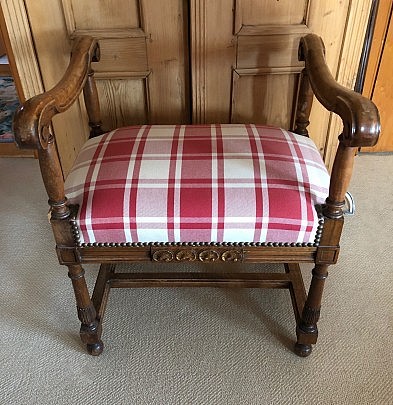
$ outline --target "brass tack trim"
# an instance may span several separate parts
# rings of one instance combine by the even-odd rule
[[[76,248],[77,247],[81,248],[100,247],[116,247],[114,248],[125,247],[127,248],[132,247],[136,248],[139,247],[176,247],[174,246],[205,247],[209,246],[216,247],[298,247],[319,247],[324,226],[324,217],[322,211],[323,206],[316,206],[318,217],[318,225],[315,237],[313,242],[249,242],[122,242],[118,243],[112,242],[96,242],[82,243],[80,239],[80,231],[76,219],[76,214],[78,210],[78,206],[70,206],[71,214],[69,221]]]

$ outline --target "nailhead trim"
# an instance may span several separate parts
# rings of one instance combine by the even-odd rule
[[[80,248],[97,247],[137,247],[160,246],[204,246],[227,247],[319,247],[324,226],[324,217],[322,213],[322,206],[317,205],[316,208],[318,216],[318,225],[314,242],[293,243],[285,242],[205,242],[124,242],[118,243],[110,242],[100,243],[96,242],[92,243],[82,243],[80,240],[80,233],[76,219],[76,211],[73,209],[69,220],[76,247],[82,247]]]

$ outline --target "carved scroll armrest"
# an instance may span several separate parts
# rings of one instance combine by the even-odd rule
[[[46,149],[48,144],[49,133],[48,129],[52,119],[57,114],[66,111],[75,101],[82,91],[90,70],[91,61],[99,61],[99,48],[97,42],[92,37],[86,36],[80,36],[75,39],[73,44],[71,60],[63,77],[60,81],[53,89],[29,99],[20,107],[15,115],[14,122],[15,139],[19,147],[23,149]]]
[[[309,34],[301,39],[299,51],[299,59],[305,61],[305,67],[308,74],[312,89],[316,97],[326,109],[339,115],[343,122],[344,128],[342,137],[340,139],[344,146],[351,147],[356,147],[371,146],[375,145],[378,139],[380,130],[380,124],[378,111],[373,102],[357,93],[338,84],[331,74],[325,60],[324,53],[324,46],[321,38],[314,34]]]

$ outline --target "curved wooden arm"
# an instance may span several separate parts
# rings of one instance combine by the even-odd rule
[[[71,59],[68,67],[61,81],[52,89],[42,94],[36,96],[26,101],[17,111],[14,118],[14,129],[16,142],[20,148],[27,149],[46,149],[50,140],[49,127],[53,116],[66,110],[71,106],[78,97],[83,89],[85,83],[89,72],[91,61],[99,61],[99,48],[97,42],[92,37],[86,36],[80,36],[75,39],[73,46]]]
[[[324,46],[321,38],[314,34],[309,34],[301,39],[299,51],[299,60],[305,61],[305,65],[314,94],[324,107],[340,116],[344,124],[344,128],[342,136],[340,140],[345,146],[354,147],[372,146],[376,144],[380,131],[380,123],[378,111],[373,102],[357,93],[338,84],[331,74],[325,60],[324,53]]]

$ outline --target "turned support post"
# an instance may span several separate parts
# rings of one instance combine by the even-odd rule
[[[94,71],[90,67],[87,77],[86,82],[84,86],[83,92],[85,104],[87,112],[89,119],[89,125],[91,129],[90,134],[90,138],[95,137],[104,133],[101,127],[102,123],[101,118],[100,107],[97,88],[94,77]]]
[[[328,265],[316,265],[312,272],[312,280],[310,286],[308,295],[302,313],[301,318],[297,326],[296,332],[297,336],[297,341],[295,347],[295,353],[302,357],[305,357],[311,354],[312,349],[311,345],[317,343],[318,334],[317,323],[319,319],[320,315],[321,304],[324,285],[328,274]]]
[[[295,128],[293,132],[308,137],[309,135],[307,128],[310,123],[309,118],[312,106],[313,98],[313,93],[309,79],[308,74],[306,69],[303,70],[300,76],[300,82],[297,101],[295,120]]]
[[[328,266],[333,263],[338,259],[336,255],[331,256],[331,259],[327,259],[326,253],[330,253],[324,246],[329,248],[338,246],[341,232],[343,217],[343,207],[345,203],[345,194],[348,188],[352,174],[354,159],[356,148],[345,146],[343,142],[343,136],[341,136],[332,171],[329,193],[323,212],[325,217],[325,228],[329,228],[329,231],[322,235],[321,246],[321,253],[317,253],[316,265],[312,273],[312,278],[308,294],[296,332],[297,334],[297,341],[295,347],[295,351],[299,356],[306,357],[311,353],[312,349],[311,345],[316,343],[318,336],[317,322],[319,321],[322,297],[325,281],[328,275]]]
[[[38,148],[38,155],[40,167],[44,184],[49,198],[48,202],[51,208],[51,215],[52,219],[64,219],[68,218],[70,214],[70,210],[66,203],[66,199],[64,191],[64,179],[54,138],[49,132],[49,128],[45,127],[43,130],[47,139],[47,143],[44,148]]]
[[[87,345],[88,352],[93,355],[99,355],[103,349],[103,344],[100,338],[102,330],[101,324],[97,318],[96,310],[89,294],[84,274],[84,270],[81,265],[68,265],[69,272],[68,274],[72,282],[76,300],[78,317],[81,322],[80,336],[83,343]]]
[[[355,154],[358,148],[345,146],[342,140],[342,134],[340,137],[340,141],[333,166],[332,171],[328,198],[326,200],[326,204],[323,212],[326,218],[339,219],[343,217],[343,208],[345,204],[345,195],[349,186],[352,174]]]

